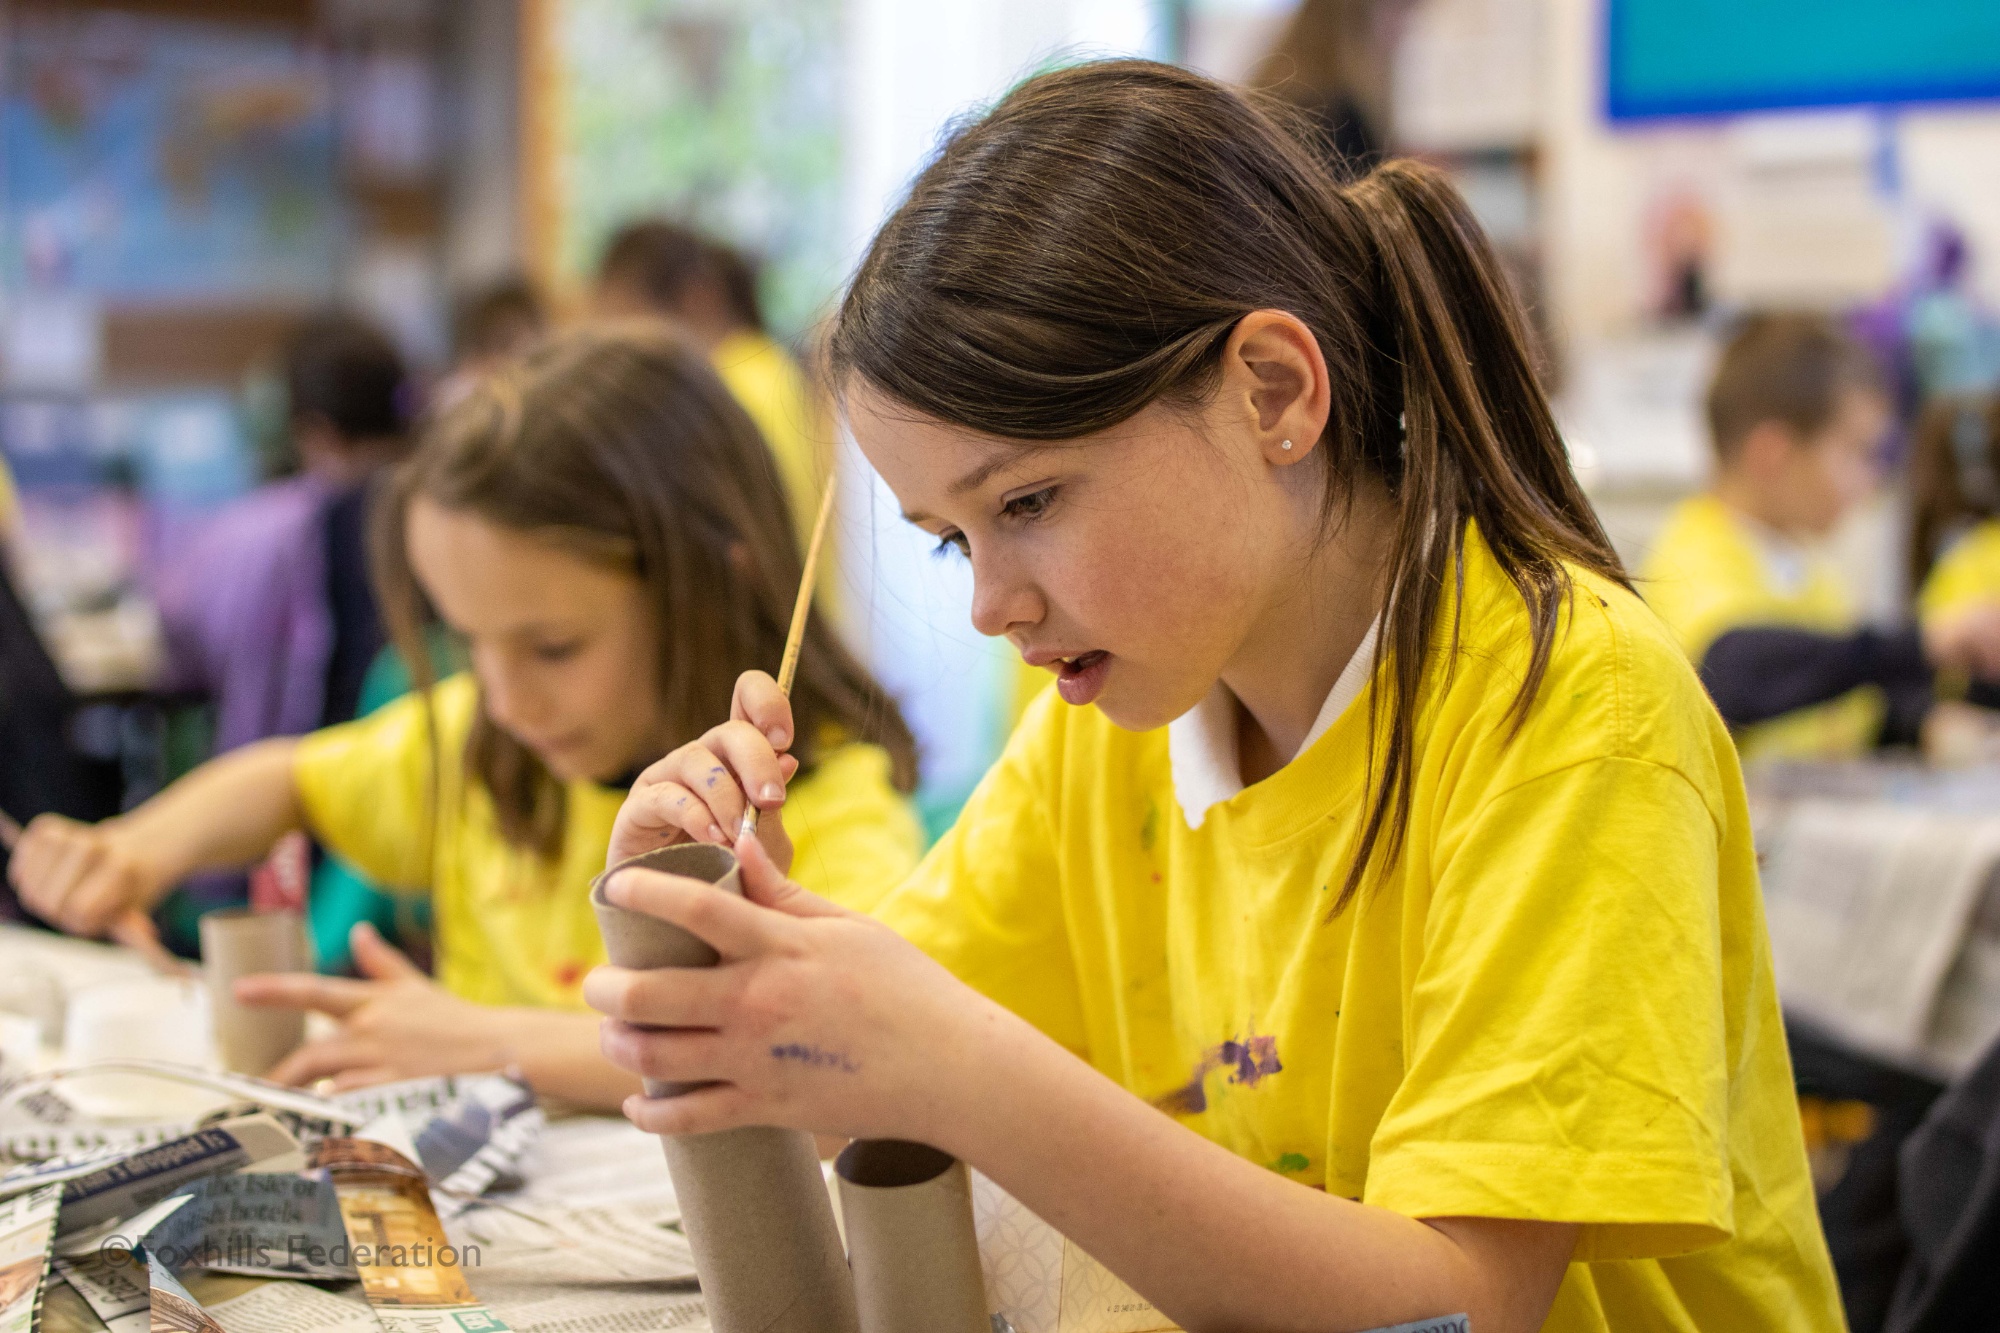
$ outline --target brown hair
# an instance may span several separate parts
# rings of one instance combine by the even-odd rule
[[[1727,343],[1719,359],[1708,390],[1706,409],[1711,440],[1718,459],[1726,463],[1735,457],[1745,437],[1760,425],[1778,421],[1802,439],[1809,439],[1828,426],[1838,408],[1842,392],[1851,388],[1881,392],[1882,374],[1869,352],[1835,323],[1816,314],[1768,313],[1750,317]]]
[[[925,415],[989,435],[1043,441],[1076,438],[1114,426],[1156,401],[1193,406],[1214,390],[1222,349],[1240,318],[1259,309],[1285,309],[1310,326],[1330,366],[1334,402],[1320,449],[1327,461],[1324,513],[1330,527],[1354,476],[1379,476],[1399,502],[1376,667],[1392,676],[1380,773],[1358,850],[1335,910],[1350,901],[1372,856],[1397,857],[1410,810],[1417,714],[1442,600],[1462,588],[1465,527],[1472,520],[1529,609],[1533,655],[1512,713],[1518,728],[1544,676],[1574,563],[1622,582],[1622,569],[1577,483],[1531,364],[1521,315],[1477,223],[1441,173],[1413,162],[1390,162],[1352,185],[1337,185],[1306,145],[1247,97],[1193,73],[1145,61],[1114,61],[1073,67],[1031,79],[948,141],[871,245],[840,312],[829,350],[836,384],[854,374]]]
[[[1920,585],[1946,544],[1968,523],[2000,515],[2000,396],[1943,399],[1931,405],[1918,423],[1911,459],[1910,473],[1913,507],[1910,556],[1911,587]]]
[[[679,315],[689,289],[700,283],[711,284],[736,324],[757,332],[767,331],[759,300],[757,266],[743,253],[682,224],[662,219],[643,219],[624,224],[607,243],[598,271],[598,283],[624,285],[645,299],[651,309],[664,315]]]
[[[644,323],[594,327],[556,338],[446,411],[395,475],[376,511],[373,557],[384,620],[418,688],[430,686],[434,675],[423,637],[424,603],[404,547],[408,509],[416,497],[534,536],[578,556],[632,573],[644,583],[659,617],[658,679],[671,745],[691,740],[729,716],[735,679],[744,669],[777,667],[803,564],[776,467],[758,430],[699,354],[660,326]],[[831,733],[879,742],[890,752],[896,784],[907,792],[915,782],[915,742],[891,699],[816,615],[808,624],[792,694],[796,754],[807,771]],[[559,849],[564,822],[563,787],[526,747],[495,725],[481,708],[467,746],[466,765],[492,794],[506,839],[551,856]]]

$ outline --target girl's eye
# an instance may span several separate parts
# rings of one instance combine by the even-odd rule
[[[942,535],[932,553],[932,557],[942,559],[954,554],[969,558],[969,542],[961,532],[951,532]]]
[[[1041,517],[1051,506],[1058,487],[1051,485],[1040,490],[1017,497],[1003,505],[1003,514],[1008,517],[1031,520]]]
[[[551,663],[558,663],[573,657],[580,649],[582,645],[577,640],[568,642],[536,645],[532,650],[534,656],[541,661]]]

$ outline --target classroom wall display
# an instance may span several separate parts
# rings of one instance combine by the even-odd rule
[[[0,281],[11,290],[81,290],[106,298],[162,300],[282,291],[308,297],[331,290],[343,221],[336,181],[336,133],[324,59],[299,32],[88,8],[20,8],[11,16],[0,118],[6,226],[0,230]]]
[[[1907,0],[1891,5],[1875,0],[1607,0],[1604,27],[1607,113],[1614,119],[1723,114],[1763,109],[2000,98],[2000,7],[1987,0]]]

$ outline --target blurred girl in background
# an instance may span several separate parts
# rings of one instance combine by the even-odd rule
[[[579,1011],[581,978],[605,956],[588,899],[623,791],[648,762],[701,734],[708,719],[727,712],[736,674],[779,659],[802,566],[776,472],[754,425],[696,352],[658,328],[611,327],[559,337],[514,372],[489,378],[445,414],[388,487],[375,526],[378,586],[388,623],[418,691],[348,725],[247,746],[200,768],[127,815],[93,826],[46,817],[31,824],[10,871],[26,902],[70,931],[91,934],[200,869],[247,865],[296,826],[384,886],[432,896],[438,929],[436,984],[363,924],[353,947],[365,979],[273,975],[240,984],[246,1000],[323,1010],[342,1020],[338,1035],[306,1046],[273,1071],[281,1080],[349,1085],[424,1074],[519,1066],[538,1090],[581,1103],[610,1106],[637,1084],[599,1055],[596,1017]],[[892,703],[815,616],[799,664],[788,821],[772,821],[772,843],[820,893],[864,911],[916,863],[920,831],[904,796],[914,781],[913,741]],[[435,684],[422,627],[428,606],[463,644],[472,669]]]

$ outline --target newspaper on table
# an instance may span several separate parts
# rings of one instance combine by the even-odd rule
[[[0,1203],[0,1333],[29,1333],[37,1327],[43,1289],[46,1281],[62,1189],[60,1185],[51,1185]]]
[[[1985,906],[2000,889],[2000,818],[1921,806],[1811,798],[1797,801],[1768,818],[1760,838],[1768,847],[1762,881],[1779,992],[1789,1015],[1856,1049],[1897,1064],[1948,1077],[1964,1067],[2000,1030],[2000,931],[1974,931],[1975,923],[1996,913]]]
[[[379,1333],[381,1326],[364,1298],[357,1291],[338,1293],[297,1282],[273,1282],[207,1307],[228,1333],[342,1333],[345,1329],[358,1333]]]
[[[358,1271],[364,1293],[386,1333],[458,1333],[465,1330],[505,1330],[507,1325],[474,1295],[465,1271],[464,1254],[450,1241],[431,1199],[429,1184],[400,1115],[392,1111],[350,1137],[326,1138],[315,1150],[315,1165],[331,1175],[349,1243],[347,1257]]]
[[[170,1330],[174,1333],[226,1333],[222,1327],[180,1283],[173,1273],[154,1256],[147,1252],[146,1257],[150,1287],[150,1330]]]
[[[113,1161],[63,1184],[59,1236],[66,1236],[137,1214],[198,1178],[297,1156],[299,1144],[272,1116],[257,1114],[233,1119]]]
[[[972,1172],[974,1214],[989,1313],[1018,1333],[1156,1333],[1177,1328],[1148,1301],[1074,1243],[985,1176]]]
[[[0,1196],[43,1182],[68,1166],[116,1158],[136,1150],[182,1138],[203,1125],[260,1109],[276,1118],[305,1145],[329,1133],[346,1133],[365,1119],[328,1100],[252,1077],[156,1061],[118,1059],[11,1080],[0,1078],[0,1157],[22,1164],[0,1175]],[[139,1124],[103,1123],[82,1112],[62,1097],[65,1081],[96,1074],[136,1075],[213,1092],[229,1100],[224,1107],[198,1120],[174,1119]]]

